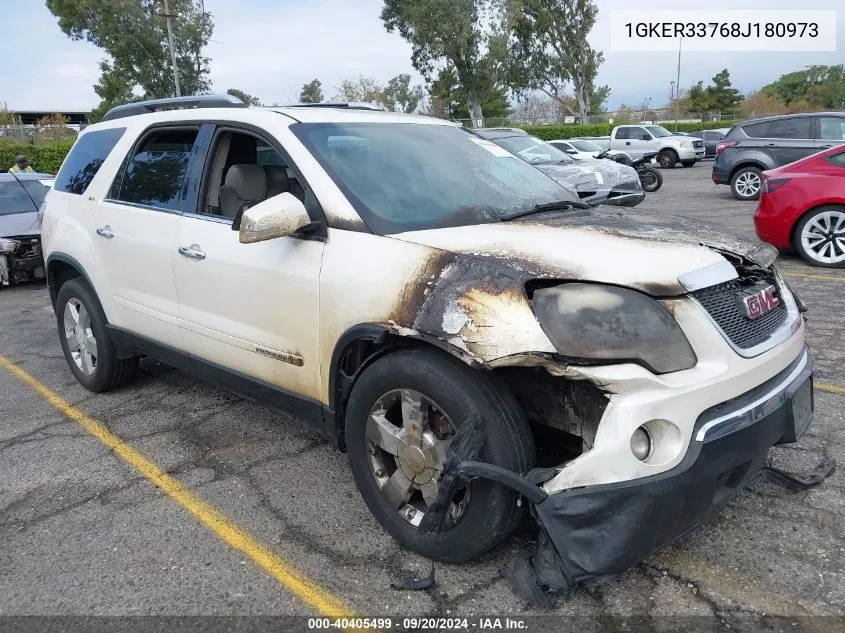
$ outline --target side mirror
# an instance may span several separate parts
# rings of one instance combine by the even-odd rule
[[[643,140],[647,141],[652,140],[652,138],[650,134],[646,133],[644,133],[641,138]]]
[[[286,192],[263,201],[255,206],[243,211],[240,218],[239,227],[239,242],[244,243],[254,243],[282,237],[292,236],[311,223],[309,216],[302,202],[291,194]]]

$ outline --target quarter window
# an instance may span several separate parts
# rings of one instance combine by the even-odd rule
[[[819,117],[820,129],[820,139],[825,140],[845,141],[845,117]]]
[[[64,162],[55,180],[54,187],[57,190],[79,195],[83,194],[116,144],[125,132],[125,128],[113,128],[84,133],[74,145]]]
[[[127,162],[122,181],[118,185],[116,198],[121,201],[161,208],[174,208],[178,206],[192,149],[199,130],[162,130],[148,135]]]
[[[618,128],[616,134],[616,139],[628,139],[630,138],[629,131],[630,133],[630,128]]]
[[[811,139],[811,117],[797,117],[799,118],[783,119],[771,122],[770,126],[767,133],[767,138],[792,139]]]

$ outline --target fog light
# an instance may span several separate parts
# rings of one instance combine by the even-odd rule
[[[635,457],[642,461],[647,461],[651,455],[653,450],[653,442],[650,434],[645,426],[641,426],[634,431],[631,439],[630,446]]]

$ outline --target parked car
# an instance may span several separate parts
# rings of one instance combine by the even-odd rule
[[[702,140],[687,137],[673,133],[658,125],[621,125],[613,128],[607,147],[612,150],[623,151],[635,159],[640,158],[645,154],[656,153],[659,164],[664,168],[673,168],[678,161],[685,167],[691,167],[704,157],[704,145]]]
[[[812,419],[812,367],[799,305],[773,265],[776,249],[673,216],[586,207],[566,188],[498,146],[441,119],[345,107],[249,107],[232,97],[208,95],[134,103],[114,108],[80,133],[45,201],[42,232],[49,286],[62,350],[74,377],[91,392],[107,391],[131,381],[140,356],[150,356],[286,412],[345,449],[362,498],[383,527],[404,546],[434,560],[467,561],[492,548],[515,528],[528,504],[548,537],[538,541],[545,580],[555,571],[560,589],[621,572],[711,515],[749,482],[776,443],[795,442]],[[545,428],[577,451],[551,468],[536,471],[534,430]]]
[[[41,249],[40,230],[38,219],[38,210],[52,184],[53,175],[37,173],[0,173],[0,288],[12,284],[37,279],[44,279],[45,275],[44,263]]]
[[[602,204],[633,207],[642,202],[645,196],[636,171],[632,167],[609,160],[575,160],[566,153],[518,128],[482,128],[473,131],[482,138],[490,141],[532,165],[555,180],[574,189],[582,200],[592,206]]]
[[[725,135],[725,132],[714,130],[706,130],[690,133],[689,135],[703,140],[705,152],[703,157],[708,158],[716,157],[716,148]]]
[[[624,156],[631,160],[631,157],[624,152],[613,150],[607,150],[593,141],[585,139],[559,139],[547,141],[549,144],[568,154],[577,160],[591,160],[597,158],[598,154],[607,151],[610,156]]]
[[[811,265],[832,268],[845,268],[845,145],[840,145],[779,168],[762,173],[761,195],[754,218],[756,230],[760,239],[784,250],[795,250]]]
[[[713,165],[712,179],[715,184],[730,185],[734,198],[741,200],[755,200],[759,197],[762,184],[761,173],[766,170],[772,170],[838,144],[845,142],[845,113],[826,112],[822,113],[785,115],[752,120],[738,124],[731,128],[716,149],[716,159]]]

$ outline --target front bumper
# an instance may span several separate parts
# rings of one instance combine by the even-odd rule
[[[704,156],[704,149],[702,148],[698,149],[694,148],[677,148],[678,157],[680,161],[701,160]]]
[[[750,481],[763,465],[770,448],[778,443],[793,442],[805,431],[811,420],[813,410],[812,367],[809,350],[805,350],[795,361],[764,384],[738,397],[711,408],[701,414],[696,423],[692,442],[683,461],[672,469],[661,474],[625,482],[594,486],[551,494],[534,506],[538,521],[549,537],[540,541],[542,547],[553,547],[568,583],[595,582],[620,573],[676,539],[718,510]],[[539,559],[550,560],[548,553]]]

